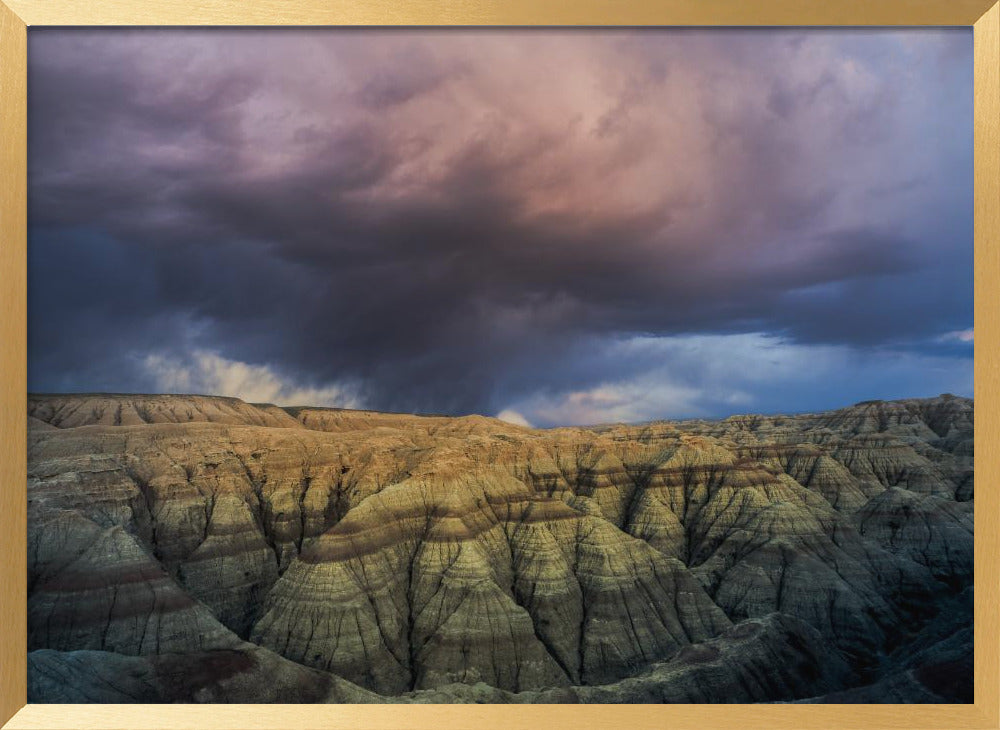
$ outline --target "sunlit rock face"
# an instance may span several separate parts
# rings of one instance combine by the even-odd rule
[[[897,701],[962,701],[971,682],[970,611],[949,622],[956,593],[971,587],[973,552],[973,402],[957,397],[866,403],[821,414],[534,430],[483,417],[426,417],[333,409],[281,408],[207,396],[61,395],[29,398],[29,689],[32,701],[746,702],[876,696],[881,686]],[[937,676],[945,664],[961,674],[944,682]]]

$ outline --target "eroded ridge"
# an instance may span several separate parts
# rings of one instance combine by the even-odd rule
[[[821,414],[535,430],[477,416],[455,418],[251,404],[227,397],[89,394],[29,398],[29,673],[31,701],[246,701],[738,702],[878,696],[880,686],[896,701],[965,701],[962,680],[938,681],[942,663],[971,678],[971,612],[956,611],[955,594],[971,597],[973,517],[973,402],[955,397],[868,403]]]

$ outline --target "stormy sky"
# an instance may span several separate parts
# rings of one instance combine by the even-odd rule
[[[29,32],[29,387],[30,391],[192,392],[239,396],[245,400],[454,414],[483,413],[539,426],[823,409],[866,399],[973,393],[972,35],[970,30],[267,30],[37,29]]]

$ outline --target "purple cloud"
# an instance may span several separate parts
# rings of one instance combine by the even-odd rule
[[[33,389],[146,389],[158,384],[141,363],[207,352],[295,381],[297,391],[354,383],[365,404],[383,409],[495,412],[553,389],[582,392],[627,376],[627,364],[580,362],[580,349],[618,337],[764,333],[792,346],[895,347],[966,361],[972,354],[940,340],[943,333],[968,329],[972,320],[971,36],[964,30],[890,31],[485,31],[41,30],[29,34],[30,379]]]

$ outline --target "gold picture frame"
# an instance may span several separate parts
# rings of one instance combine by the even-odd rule
[[[674,727],[679,728],[1000,728],[1000,523],[1000,454],[989,447],[1000,442],[1000,4],[993,0],[736,0],[550,0],[385,0],[351,3],[326,0],[103,0],[0,0],[0,435],[0,656],[0,725],[6,728],[406,728],[537,727],[552,728]],[[975,705],[869,705],[473,706],[439,705],[26,705],[26,293],[27,27],[57,25],[412,25],[763,26],[906,26],[941,25],[974,27],[975,89],[975,395],[979,417],[975,433],[980,490],[975,533]]]

